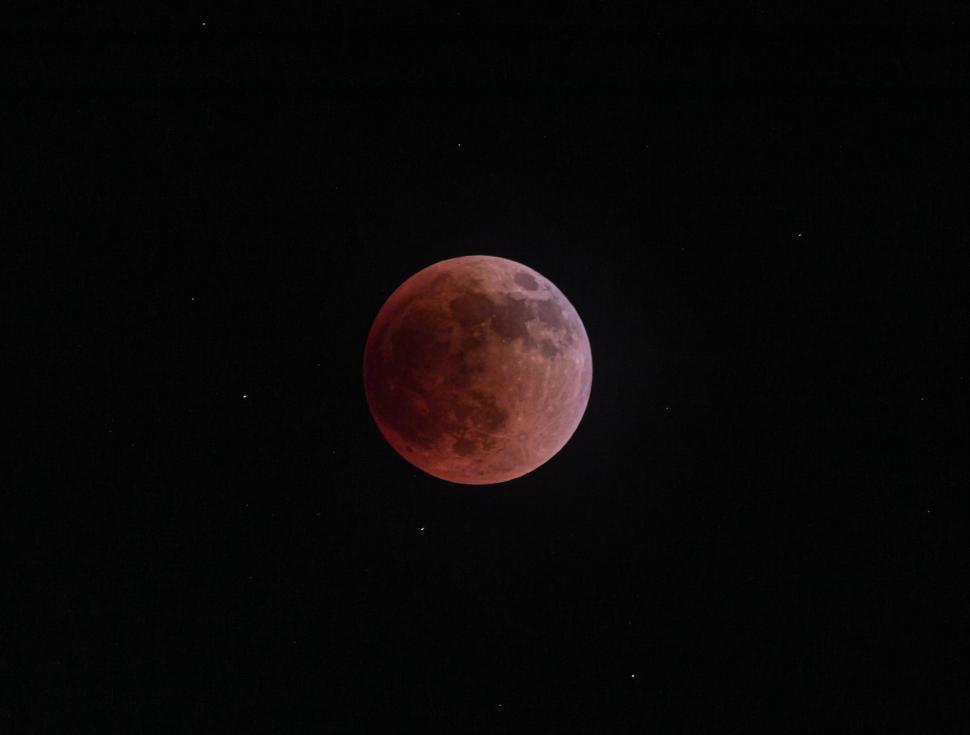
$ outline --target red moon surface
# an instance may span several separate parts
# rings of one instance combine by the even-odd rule
[[[531,472],[554,456],[574,434],[587,406],[592,380],[592,358],[588,337],[578,313],[554,284],[532,269],[514,261],[490,256],[465,256],[441,261],[416,273],[393,292],[378,313],[368,335],[364,355],[363,376],[368,405],[379,430],[394,449],[409,462],[433,476],[456,483],[485,484],[504,482]]]

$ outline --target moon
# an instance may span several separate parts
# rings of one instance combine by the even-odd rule
[[[462,484],[492,484],[510,480],[532,472],[559,452],[576,430],[587,407],[592,381],[592,356],[587,334],[577,311],[553,283],[529,267],[504,258],[476,255],[443,260],[415,273],[392,293],[376,316],[366,340],[363,364],[364,389],[370,411],[385,440],[408,462],[439,479]]]

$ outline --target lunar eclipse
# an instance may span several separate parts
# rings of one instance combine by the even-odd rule
[[[441,261],[416,273],[393,292],[376,316],[365,344],[363,371],[365,393],[372,416],[385,439],[408,462],[437,478],[461,484],[490,484],[514,479],[535,470],[559,452],[575,431],[587,407],[592,381],[592,356],[585,328],[575,309],[553,283],[529,267],[510,260],[489,256],[466,256]]]

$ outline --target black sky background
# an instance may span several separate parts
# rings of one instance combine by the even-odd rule
[[[967,467],[967,73],[961,27],[783,26],[738,31],[647,17],[646,23],[585,26],[569,15],[544,24],[384,21],[308,14],[293,24],[203,13],[181,18],[158,11],[130,29],[119,19],[91,18],[32,37],[7,34],[20,59],[7,75],[5,115],[20,132],[7,147],[13,171],[5,257],[10,363],[21,368],[9,399],[18,441],[8,445],[3,541],[12,624],[0,636],[9,667],[0,719],[9,731],[203,732],[516,732],[818,732],[819,723],[841,723],[850,731],[964,732],[944,725],[968,693],[967,651],[958,634],[970,610],[961,571]],[[387,446],[369,415],[361,384],[362,349],[371,321],[390,292],[417,270],[445,258],[480,253],[515,259],[539,271],[563,290],[583,319],[593,348],[594,382],[587,415],[564,451],[528,477],[492,487],[450,486],[411,467]]]

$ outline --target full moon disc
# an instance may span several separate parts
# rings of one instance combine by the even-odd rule
[[[436,477],[456,483],[483,484],[503,482],[531,472],[555,455],[575,432],[587,406],[592,380],[592,359],[588,337],[578,313],[554,284],[532,269],[514,261],[490,256],[465,256],[441,261],[416,273],[393,292],[375,318],[365,345],[363,370],[365,391],[370,411],[381,433],[395,450],[410,463]]]

